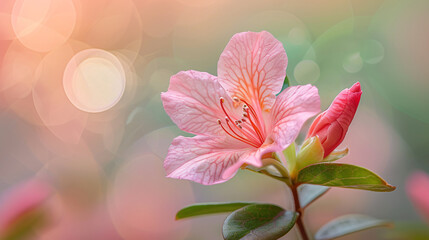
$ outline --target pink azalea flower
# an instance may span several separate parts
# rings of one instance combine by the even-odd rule
[[[328,156],[333,151],[340,145],[344,138],[357,110],[362,92],[359,81],[349,89],[345,89],[339,93],[327,110],[317,116],[310,127],[307,138],[309,138],[317,135],[324,149],[324,157]]]
[[[203,72],[191,71],[183,71],[171,77],[169,89],[161,95],[165,110],[172,120],[180,129],[198,136],[190,138],[179,136],[171,144],[164,164],[168,177],[190,180],[207,185],[220,183],[231,179],[242,165],[249,164],[259,168],[263,165],[261,159],[265,154],[283,150],[294,141],[305,121],[319,112],[320,104],[317,88],[309,85],[289,87],[276,97],[281,90],[286,73],[287,61],[287,56],[282,44],[267,32],[243,32],[233,36],[221,55],[218,64],[218,77]]]
[[[412,201],[417,209],[418,209],[421,216],[425,218],[425,220],[429,222],[429,175],[423,172],[418,171],[412,174],[409,178],[407,182],[406,189],[409,196]]]

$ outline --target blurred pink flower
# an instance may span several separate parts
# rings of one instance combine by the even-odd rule
[[[429,175],[423,172],[419,171],[413,173],[408,179],[406,186],[406,190],[411,200],[419,211],[422,216],[429,222]]]
[[[310,128],[307,137],[308,138],[318,135],[324,149],[324,157],[328,156],[338,145],[340,145],[344,138],[357,110],[362,92],[359,81],[349,89],[345,89],[339,93],[327,110],[317,116]]]
[[[45,183],[38,180],[30,180],[10,190],[7,193],[3,194],[0,204],[0,239],[11,234],[18,234],[14,231],[21,231],[25,229],[20,229],[22,223],[28,228],[26,230],[32,230],[28,229],[36,226],[28,225],[32,219],[37,226],[41,226],[46,219],[43,218],[47,216],[44,211],[45,204],[52,192],[51,188]]]
[[[289,87],[276,97],[281,90],[286,73],[287,61],[287,55],[281,43],[268,32],[243,32],[233,36],[221,55],[218,64],[218,78],[207,73],[194,71],[183,71],[171,77],[169,90],[161,95],[165,110],[172,120],[180,129],[198,136],[190,138],[180,136],[173,140],[164,164],[168,177],[191,180],[202,184],[209,185],[223,182],[233,177],[239,168],[246,163],[258,167],[262,166],[261,157],[266,154],[282,150],[289,146],[295,139],[305,121],[319,112],[320,104],[317,88],[309,85]]]

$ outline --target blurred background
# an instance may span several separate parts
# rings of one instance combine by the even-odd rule
[[[216,75],[218,57],[234,33],[245,31],[269,31],[284,44],[289,60],[287,73],[293,85],[312,83],[319,88],[323,110],[327,108],[338,92],[360,80],[364,92],[356,116],[342,145],[350,148],[350,154],[342,161],[367,167],[380,175],[398,189],[393,193],[380,193],[341,189],[332,189],[308,209],[305,220],[313,232],[329,220],[346,213],[365,213],[378,218],[395,221],[398,226],[428,227],[406,194],[406,179],[417,169],[429,172],[429,80],[429,0],[371,0],[268,0],[264,1],[192,0],[0,0],[0,190],[2,198],[0,208],[10,209],[15,196],[26,196],[12,193],[30,181],[36,181],[51,192],[42,202],[50,217],[28,239],[104,239],[108,240],[121,239],[221,239],[222,223],[226,215],[202,217],[190,220],[174,221],[175,214],[180,208],[196,202],[231,201],[264,201],[291,208],[290,194],[281,183],[247,171],[241,171],[229,182],[212,186],[203,186],[195,183],[166,178],[162,163],[173,137],[183,135],[164,112],[159,94],[167,90],[170,76],[182,70],[198,70]],[[390,239],[398,236],[397,230],[379,229],[348,236],[342,239]],[[292,230],[284,239],[296,239]],[[35,196],[30,194],[24,198],[30,200]]]

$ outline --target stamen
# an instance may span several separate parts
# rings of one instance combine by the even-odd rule
[[[258,128],[249,116],[248,118],[250,123],[253,128],[257,134],[258,137],[261,142],[263,142],[263,139],[261,134]]]
[[[245,101],[246,100],[241,99],[241,101],[245,103],[243,106],[243,112],[244,110],[246,114],[245,118],[246,116],[249,120],[252,126],[256,132],[260,140],[263,142],[263,136],[260,130],[256,124],[258,124],[260,128],[262,125],[260,122],[258,117],[257,116],[256,112],[252,106]],[[256,123],[254,123],[250,117],[251,116],[255,119]],[[244,117],[244,112],[243,115]]]
[[[230,133],[224,128],[220,119],[218,119],[218,122],[222,129],[230,136],[238,140],[248,144],[254,147],[258,148],[258,146],[248,140],[243,138],[239,138],[239,135],[238,137],[233,135]],[[231,127],[230,129],[232,130]]]
[[[234,102],[238,104],[241,100],[244,103],[242,108],[243,108],[242,118],[234,121],[231,117],[226,110],[224,104],[226,100],[222,97],[219,99],[222,110],[225,115],[225,121],[227,125],[229,130],[223,126],[221,119],[216,120],[221,127],[227,134],[236,139],[252,146],[257,147],[265,141],[262,134],[256,123],[259,123],[260,126],[259,120],[254,109],[246,102],[242,100],[235,97],[232,98]],[[246,128],[241,125],[242,123],[246,123],[249,122],[250,128]],[[230,122],[235,124],[231,125]]]

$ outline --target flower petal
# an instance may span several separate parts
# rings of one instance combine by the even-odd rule
[[[258,109],[265,110],[269,110],[272,106],[275,100],[275,95],[281,90],[286,73],[287,61],[287,56],[282,44],[269,33],[264,31],[259,33],[251,32],[246,32],[235,34],[231,39],[221,55],[218,64],[218,76],[220,84],[227,90],[231,97],[236,97],[244,100]]]
[[[190,138],[179,136],[173,140],[164,163],[164,167],[167,173],[167,177],[191,180],[206,185],[210,185],[224,182],[233,177],[240,166],[236,167],[234,171],[229,171],[229,174],[224,176],[225,170],[235,164],[244,152],[249,151],[245,144],[238,141],[233,142],[228,140],[230,138],[218,137],[215,138],[207,136],[197,136]]]
[[[166,112],[172,120],[181,130],[198,135],[224,135],[225,133],[219,125],[216,119],[223,119],[225,116],[220,106],[220,97],[225,98],[225,105],[226,109],[233,109],[231,99],[219,83],[216,77],[204,72],[192,71],[182,71],[171,77],[168,91],[161,94],[164,108]]]
[[[284,149],[290,145],[297,137],[305,121],[317,114],[320,110],[320,100],[317,88],[310,85],[306,85],[302,86],[295,86],[287,88],[280,94],[278,96],[271,112],[272,130],[271,137],[274,142]]]
[[[273,143],[268,143],[270,144],[265,144],[258,148],[249,149],[248,151],[243,152],[239,159],[232,166],[225,170],[224,174],[223,175],[224,178],[228,178],[229,176],[233,176],[240,167],[244,164],[252,165],[253,166],[257,168],[263,167],[263,164],[262,159],[264,155],[282,150],[277,144]]]

